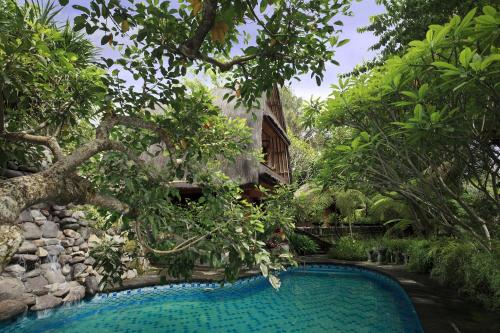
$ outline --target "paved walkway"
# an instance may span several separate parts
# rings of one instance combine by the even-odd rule
[[[384,273],[398,280],[413,302],[422,324],[426,333],[500,333],[500,313],[494,313],[486,310],[479,305],[463,299],[457,295],[456,291],[439,286],[427,276],[412,273],[405,270],[403,266],[397,265],[377,265],[373,263],[344,261],[328,259],[326,255],[304,256],[299,258],[301,263],[324,263],[357,265]],[[125,282],[123,287],[114,288],[116,290],[129,289],[160,284],[160,277],[156,275],[145,275]],[[195,271],[190,281],[221,281],[223,277],[223,270],[214,271],[199,267]],[[249,270],[242,273],[242,277],[260,274],[258,270]],[[172,278],[167,278],[166,283],[182,282],[183,280]]]

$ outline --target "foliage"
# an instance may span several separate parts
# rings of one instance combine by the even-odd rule
[[[319,247],[316,242],[315,242],[310,238],[308,236],[296,233],[292,233],[294,234],[289,235],[290,246],[292,250],[296,253],[300,255],[305,255],[312,254],[316,253],[319,249]]]
[[[342,260],[365,261],[367,258],[367,252],[376,244],[376,240],[366,239],[364,240],[355,238],[350,236],[343,236],[338,239],[330,250],[328,254],[329,258]]]
[[[94,267],[102,276],[99,286],[104,289],[104,288],[118,284],[122,285],[122,274],[125,272],[126,266],[120,261],[123,254],[123,250],[120,244],[115,241],[111,238],[105,238],[98,243],[94,244],[90,251],[90,256],[96,260]]]
[[[500,15],[495,8],[486,6],[481,15],[472,9],[463,19],[456,16],[446,25],[431,25],[424,40],[411,42],[411,48],[401,57],[390,58],[381,66],[363,75],[339,81],[327,103],[327,109],[320,115],[320,123],[327,130],[343,125],[352,128],[350,143],[327,146],[323,153],[321,178],[325,184],[355,188],[369,188],[381,194],[396,193],[410,210],[413,229],[422,234],[432,234],[440,230],[458,235],[466,233],[471,235],[486,248],[490,247],[491,229],[496,219],[489,219],[462,197],[471,186],[483,194],[498,213],[499,202],[498,187],[499,172],[498,137],[498,87],[500,68],[500,56],[498,51]]]
[[[309,224],[320,225],[330,222],[325,220],[325,210],[333,204],[334,200],[333,193],[329,190],[324,190],[313,184],[309,183],[302,186],[296,191],[293,204],[296,210],[296,219],[298,224],[306,225]]]
[[[458,0],[449,0],[445,1],[437,0],[377,0],[376,3],[385,7],[384,12],[370,17],[370,24],[364,27],[358,28],[358,32],[370,32],[379,38],[377,42],[369,48],[372,50],[380,51],[380,56],[367,64],[362,66],[358,66],[352,73],[358,75],[378,64],[382,60],[397,54],[402,54],[408,49],[410,41],[422,39],[431,24],[444,24],[455,15],[463,16],[474,7],[481,7],[494,1],[484,0],[474,0],[470,1]]]

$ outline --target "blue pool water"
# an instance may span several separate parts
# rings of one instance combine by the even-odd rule
[[[281,275],[282,283],[279,291],[274,290],[264,278],[260,277],[242,280],[222,288],[217,284],[184,284],[145,288],[98,296],[88,301],[54,310],[44,314],[26,316],[8,324],[0,325],[0,332],[10,333],[27,332],[76,332],[80,333],[121,332],[152,332],[156,333],[171,332],[312,332],[354,332],[423,332],[413,306],[404,291],[395,281],[378,273],[347,266],[316,266],[291,269]]]

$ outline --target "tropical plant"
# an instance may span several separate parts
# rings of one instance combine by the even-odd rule
[[[96,260],[94,266],[95,269],[102,277],[98,285],[103,289],[110,287],[118,285],[116,284],[122,285],[122,275],[127,268],[121,260],[123,254],[123,250],[121,245],[111,238],[105,238],[98,243],[93,244],[89,254]]]
[[[405,203],[410,210],[416,232],[429,235],[440,230],[457,235],[472,235],[483,247],[491,249],[491,230],[497,218],[489,219],[463,198],[470,187],[474,187],[499,212],[500,200],[498,187],[499,171],[498,124],[500,120],[498,110],[498,87],[500,68],[499,40],[500,34],[500,15],[494,7],[485,6],[481,15],[471,10],[463,19],[456,16],[446,25],[431,25],[425,39],[411,42],[411,47],[405,55],[388,59],[385,64],[365,74],[340,81],[328,102],[327,110],[321,116],[321,122],[327,129],[341,125],[351,127],[353,135],[349,144],[328,146],[323,154],[321,175],[325,183],[350,187],[370,188],[382,194],[396,193]]]
[[[292,250],[296,253],[300,255],[306,255],[315,253],[320,249],[317,243],[309,237],[305,235],[293,233],[287,237],[290,242],[290,246]]]

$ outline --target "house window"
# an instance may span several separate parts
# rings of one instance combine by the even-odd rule
[[[262,150],[264,157],[264,164],[275,173],[287,180],[289,179],[288,150],[288,145],[279,134],[266,117],[263,122],[262,133]]]

